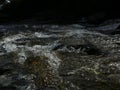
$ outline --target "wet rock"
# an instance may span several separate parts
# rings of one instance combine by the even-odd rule
[[[10,72],[12,70],[8,69],[0,69],[0,75],[6,74]]]
[[[63,48],[65,46],[62,44],[58,44],[60,45],[56,45],[52,50],[57,50]]]
[[[60,44],[62,45],[59,45],[53,48],[53,50],[67,49],[66,50],[66,52],[72,52],[76,53],[74,52],[78,53],[82,53],[90,55],[102,55],[102,51],[101,53],[100,49],[96,48],[95,46],[91,45],[87,44],[89,45],[71,45],[67,46]]]
[[[28,39],[30,38],[19,39],[14,42],[15,44],[20,45],[27,45],[31,46],[38,45],[48,45],[49,43],[54,41],[58,39],[59,38],[53,38],[55,37],[48,39],[50,38],[34,38]],[[47,43],[46,44],[46,42],[47,42]]]
[[[35,83],[37,87],[44,90],[45,89],[46,90],[45,87],[49,87],[48,90],[52,90],[51,86],[52,88],[53,86],[53,90],[54,90],[54,86],[55,88],[57,84],[58,83],[54,72],[53,72],[51,68],[50,70],[50,66],[48,62],[46,62],[46,58],[47,60],[48,58],[44,56],[39,56],[41,57],[38,56],[36,57],[30,57],[26,60],[25,65],[25,66],[28,70],[28,72],[32,73],[30,74],[35,74],[36,77],[33,79],[35,79]]]
[[[1,90],[16,90],[16,87],[10,86],[6,87],[0,87]]]

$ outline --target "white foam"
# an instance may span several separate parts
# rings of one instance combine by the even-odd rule
[[[19,58],[17,62],[21,64],[24,64],[25,60],[26,62],[27,57],[24,50],[22,50],[19,54],[18,52],[18,56]]]
[[[9,53],[10,52],[17,51],[17,46],[15,44],[9,43],[5,43],[3,46],[4,49]]]
[[[35,36],[39,38],[48,38],[53,36],[49,35],[39,32],[35,32],[34,35]]]
[[[1,44],[5,43],[12,42],[18,39],[25,38],[26,36],[22,34],[17,34],[15,35],[9,36],[3,39],[0,43]]]

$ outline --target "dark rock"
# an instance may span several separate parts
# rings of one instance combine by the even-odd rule
[[[0,85],[0,89],[3,90],[16,90],[17,88],[12,86],[2,87]]]
[[[111,33],[111,35],[115,35],[118,34],[119,35],[120,34],[120,30],[113,30]]]
[[[61,49],[65,46],[62,44],[60,44],[56,46],[52,49],[53,51],[56,50]]]
[[[83,47],[85,49],[84,52],[85,52],[89,55],[101,55],[102,54],[101,50],[96,47],[93,45],[83,45],[82,49]]]
[[[8,69],[3,70],[5,69],[0,69],[0,75],[6,74],[10,72],[12,70]]]

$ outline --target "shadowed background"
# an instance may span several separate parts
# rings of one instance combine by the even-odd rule
[[[117,1],[113,0],[78,0],[59,0],[1,0],[0,3],[0,21],[11,21],[28,19],[32,19],[36,18],[39,20],[37,21],[53,20],[58,21],[62,19],[64,21],[72,21],[77,20],[83,17],[85,17],[89,20],[88,21],[96,23],[99,22],[106,20],[104,19],[114,18],[118,18],[120,17],[119,10],[119,4]],[[9,3],[6,3],[7,2]]]

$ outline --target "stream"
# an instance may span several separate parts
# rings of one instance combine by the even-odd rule
[[[120,90],[120,34],[120,20],[110,20],[98,25],[92,25],[76,24],[64,25],[32,24],[14,24],[0,25],[0,90]]]

